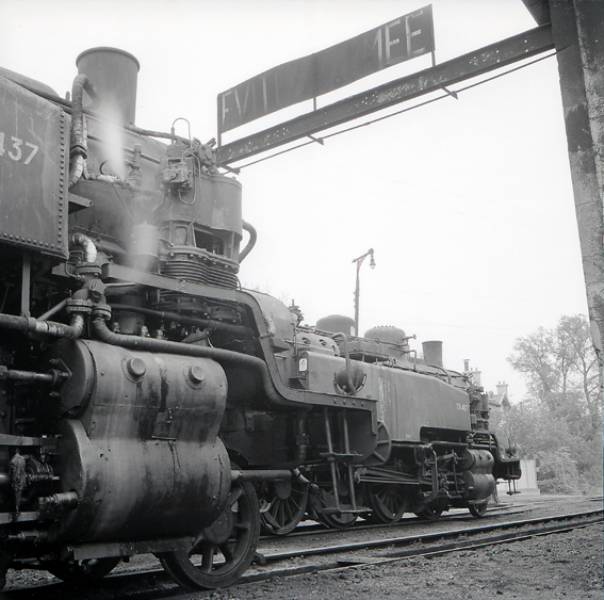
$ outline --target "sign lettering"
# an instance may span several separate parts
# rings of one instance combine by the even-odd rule
[[[350,39],[308,56],[284,63],[219,94],[217,98],[218,132],[224,132],[293,104],[316,97],[344,86],[377,71],[430,52],[434,51],[434,37],[431,4]]]
[[[0,131],[0,158],[5,156],[16,162],[22,162],[26,165],[29,165],[39,150],[39,146],[29,142],[25,142],[22,139],[15,136],[10,136],[10,141],[8,141],[6,134]],[[24,153],[23,148],[25,147],[28,150]]]

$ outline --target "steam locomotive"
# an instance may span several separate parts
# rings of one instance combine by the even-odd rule
[[[242,219],[240,183],[216,167],[214,144],[169,132],[143,130],[134,125],[138,61],[118,48],[95,48],[80,54],[70,99],[62,99],[47,85],[0,68],[0,584],[9,568],[43,568],[68,581],[89,582],[104,576],[121,560],[139,553],[155,553],[174,580],[189,588],[212,588],[232,584],[253,561],[260,528],[285,535],[307,514],[331,527],[346,527],[360,515],[388,524],[410,511],[432,520],[449,507],[467,507],[476,517],[483,514],[497,478],[519,478],[519,459],[503,450],[488,426],[488,399],[467,375],[443,368],[441,343],[424,343],[423,358],[418,357],[402,329],[375,327],[363,337],[352,336],[351,320],[332,314],[311,327],[301,325],[299,312],[268,295],[239,288],[237,273],[256,240],[255,228]]]

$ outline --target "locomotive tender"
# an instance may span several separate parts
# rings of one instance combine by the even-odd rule
[[[0,585],[8,568],[42,568],[68,581],[90,581],[106,575],[119,561],[137,553],[155,553],[169,573],[183,586],[212,588],[232,584],[253,560],[260,527],[281,535],[291,531],[306,514],[332,527],[344,527],[361,515],[382,523],[396,522],[406,510],[431,519],[450,507],[468,507],[475,516],[483,514],[497,478],[516,479],[520,475],[518,458],[506,456],[488,427],[487,397],[466,375],[443,368],[440,343],[424,343],[424,357],[418,359],[402,329],[375,327],[362,338],[351,336],[351,320],[333,315],[304,328],[296,311],[268,295],[239,288],[238,267],[254,246],[257,232],[242,219],[240,183],[217,170],[212,147],[188,136],[138,129],[134,124],[138,61],[125,51],[99,47],[80,54],[70,100],[61,100],[49,86],[0,68]]]

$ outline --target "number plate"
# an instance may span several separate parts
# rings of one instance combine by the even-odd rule
[[[67,143],[68,124],[63,110],[8,80],[0,76],[0,244],[8,244],[63,258],[67,257],[67,172],[68,166]]]

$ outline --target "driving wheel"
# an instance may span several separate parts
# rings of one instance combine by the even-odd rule
[[[334,507],[335,503],[335,498],[332,492],[322,488],[311,495],[309,504],[312,510],[313,518],[327,527],[335,529],[344,529],[351,526],[356,520],[357,515],[353,513],[329,512],[324,512],[326,508]],[[351,508],[351,505],[345,504],[339,504],[344,509]]]
[[[408,501],[403,491],[395,485],[383,484],[379,485],[370,485],[367,491],[367,497],[372,511],[369,520],[375,523],[388,524],[392,524],[398,522],[402,517],[405,511],[409,510]]]
[[[487,511],[488,501],[485,502],[477,503],[467,505],[471,514],[476,518],[480,518],[484,517]]]
[[[262,529],[266,534],[281,535],[286,535],[293,531],[303,518],[306,513],[309,493],[309,485],[296,479],[291,481],[284,481],[266,482],[261,489],[260,498],[260,513]]]
[[[221,514],[211,525],[204,529],[190,550],[164,553],[158,556],[165,570],[182,586],[191,589],[211,589],[228,586],[234,583],[249,566],[254,557],[260,529],[259,503],[254,487],[250,482],[239,482],[231,489],[226,506]]]

